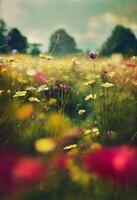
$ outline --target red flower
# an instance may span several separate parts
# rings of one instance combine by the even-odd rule
[[[0,189],[2,189],[4,191],[12,191],[18,188],[25,187],[28,185],[30,185],[30,186],[37,181],[44,177],[46,170],[47,172],[45,164],[37,159],[29,157],[21,157],[21,156],[14,153],[6,153],[0,156]]]
[[[39,161],[39,160],[27,157],[22,158],[18,159],[18,161],[17,161],[15,166],[14,167],[12,174],[13,174],[14,181],[18,183],[23,183],[27,184],[29,183],[33,183],[41,179],[42,178],[43,178],[45,168],[42,162]]]
[[[105,148],[92,153],[90,153],[84,157],[84,167],[87,171],[95,173],[95,174],[104,179],[108,179],[113,180],[113,182],[120,184],[135,183],[137,182],[137,148],[133,147],[128,147],[122,146],[124,147],[109,148]]]

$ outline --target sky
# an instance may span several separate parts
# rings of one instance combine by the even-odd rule
[[[0,8],[0,17],[5,20],[9,27],[15,27],[19,28],[24,35],[28,37],[29,42],[34,42],[42,44],[42,49],[47,51],[49,44],[49,39],[51,34],[56,30],[60,28],[64,28],[69,34],[75,38],[78,48],[85,50],[94,50],[98,49],[111,33],[114,28],[116,24],[121,24],[127,27],[132,28],[133,32],[137,35],[137,0],[0,0],[1,3]]]

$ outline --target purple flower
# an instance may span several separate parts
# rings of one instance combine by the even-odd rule
[[[17,49],[13,49],[12,52],[12,54],[17,54],[18,52],[18,50]]]
[[[89,56],[91,59],[96,59],[98,55],[98,53],[96,52],[91,52],[90,51]]]

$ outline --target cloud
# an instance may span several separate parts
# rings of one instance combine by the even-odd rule
[[[120,24],[130,28],[136,33],[137,33],[137,23],[134,21],[133,21],[127,17],[126,16],[122,16],[114,14],[114,13],[107,12],[100,15],[95,16],[97,17],[92,17],[88,22],[88,27],[92,29],[97,29],[102,27],[106,28],[106,26],[109,26],[110,28],[116,26],[114,25]]]

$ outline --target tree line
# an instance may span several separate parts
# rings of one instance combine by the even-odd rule
[[[39,55],[40,53],[41,44],[35,43],[29,43],[29,42],[26,36],[24,36],[18,28],[8,28],[4,20],[0,18],[0,54],[4,54],[14,52],[31,54],[32,55]],[[112,32],[110,36],[104,43],[100,49],[99,52],[101,56],[109,56],[112,54],[116,53],[120,53],[127,57],[128,56],[130,56],[137,55],[137,39],[135,35],[132,31],[132,30],[121,25],[117,25]],[[60,29],[56,31],[51,35],[49,44],[48,53],[49,53],[55,56],[62,56],[66,55],[79,53],[83,51],[79,49],[78,49],[74,38],[67,33],[64,29]]]

